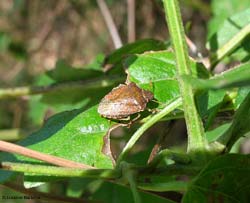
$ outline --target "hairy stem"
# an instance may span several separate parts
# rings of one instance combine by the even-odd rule
[[[185,37],[184,30],[181,19],[180,9],[177,0],[163,0],[165,11],[173,47],[175,51],[177,73],[180,90],[183,101],[184,114],[187,127],[188,135],[188,152],[204,151],[206,147],[206,142],[204,136],[204,129],[196,108],[195,103],[194,95],[191,84],[185,83],[181,76],[184,75],[191,75],[190,62],[185,41]]]

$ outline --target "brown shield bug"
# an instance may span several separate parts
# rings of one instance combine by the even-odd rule
[[[98,112],[101,116],[112,119],[122,119],[128,117],[133,114],[145,110],[146,106],[149,101],[153,99],[153,95],[150,91],[144,90],[140,88],[134,83],[130,83],[128,84],[121,84],[117,87],[113,88],[112,91],[107,94],[101,101],[98,108]]]

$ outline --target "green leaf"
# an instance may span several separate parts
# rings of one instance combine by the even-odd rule
[[[249,0],[241,0],[241,2],[240,4],[238,0],[212,0],[211,4],[211,8],[213,15],[213,16],[210,20],[208,26],[208,37],[206,38],[210,39],[212,35],[216,33],[221,27],[226,19],[231,16],[249,7]]]
[[[237,96],[235,100],[234,105],[235,109],[237,109],[240,105],[242,102],[246,97],[249,93],[250,91],[250,87],[242,87],[240,88],[239,88]]]
[[[125,187],[118,185],[113,184],[111,183],[105,182],[98,191],[94,194],[93,198],[97,200],[102,200],[102,202],[107,203],[118,203],[116,202],[123,203],[134,202],[131,190]],[[160,197],[154,194],[149,193],[139,192],[139,194],[141,198],[141,202],[146,203],[153,203],[151,202],[158,203],[174,203],[173,201]]]
[[[57,83],[52,84],[57,86],[59,82],[64,87],[59,89],[61,90],[50,91],[43,94],[41,100],[44,103],[55,106],[56,105],[65,106],[74,104],[84,103],[86,108],[87,104],[93,105],[97,103],[106,93],[110,91],[110,88],[124,81],[125,81],[125,74],[114,74],[109,76],[105,75],[98,66],[102,57],[101,55],[99,58],[97,57],[96,61],[86,66],[88,68],[80,69],[74,68],[64,62],[66,61],[60,60],[58,61],[55,69],[47,72],[47,75]],[[74,88],[71,87],[74,86]]]
[[[222,90],[218,90],[216,91],[208,91],[202,92],[197,95],[197,107],[199,112],[201,116],[202,117],[206,116],[214,110],[215,110],[218,105],[222,102],[224,97],[226,93],[226,91]]]
[[[50,118],[40,130],[34,133],[22,141],[18,142],[19,145],[24,146],[37,151],[67,159],[77,162],[82,163],[100,168],[112,168],[112,162],[110,158],[102,153],[102,148],[104,143],[103,138],[108,130],[112,125],[113,123],[99,115],[97,111],[97,106],[95,106],[84,112],[77,110],[60,113]],[[0,156],[1,161],[27,162],[40,163],[40,161],[17,155],[10,155],[3,152]],[[4,179],[7,178],[2,176],[0,172],[0,177]]]
[[[153,51],[162,50],[166,49],[166,44],[163,42],[158,40],[150,39],[142,39],[144,40],[139,40],[133,43],[127,44],[120,48],[116,50],[106,57],[105,62],[105,66],[116,66],[120,64],[121,65],[123,59],[129,55],[134,54],[138,54],[142,53],[146,51]]]
[[[141,87],[145,89],[149,90],[154,93],[154,98],[163,103],[167,103],[175,98],[180,97],[179,88],[179,84],[176,77],[175,58],[173,52],[169,51],[160,51],[156,52],[150,52],[138,55],[129,56],[125,63],[129,68],[128,70],[130,78],[129,77],[130,81],[137,83]],[[225,90],[215,92],[211,91],[207,92],[204,92],[197,97],[197,101],[199,112],[202,117],[208,116],[207,128],[210,125],[216,113],[219,109],[220,105],[223,100],[225,94]],[[202,65],[191,60],[191,64],[192,72],[194,77],[207,78],[209,75],[206,69]]]
[[[104,54],[98,54],[93,61],[89,64],[84,67],[87,69],[92,70],[96,70],[103,71],[103,65],[105,58]]]
[[[93,182],[93,179],[85,178],[80,178],[82,179],[76,178],[71,178],[69,181],[67,189],[67,196],[74,197],[79,197],[77,198],[81,197],[82,194],[85,190],[86,192],[86,187],[92,180]]]
[[[52,99],[53,102],[55,103],[51,102],[52,103],[48,104],[50,102],[43,102],[45,99],[48,93],[43,96],[44,95],[35,95],[29,98],[29,110],[28,115],[34,124],[40,126],[44,121],[48,114],[50,116],[63,111],[68,111],[73,109],[77,109],[85,107],[85,108],[89,101],[89,99],[84,97],[80,98],[78,102],[75,104],[68,104],[65,102],[61,102],[66,100],[64,99],[60,100],[58,98],[58,97],[53,99],[54,98],[52,97],[48,97],[48,99]],[[34,85],[37,86],[44,86],[49,85],[53,83],[53,80],[45,74],[41,75],[39,75],[35,80]],[[67,96],[67,97],[72,99],[72,95],[70,92]],[[56,102],[54,101],[57,100],[57,99],[60,101]]]
[[[188,188],[188,190],[184,196],[182,203],[203,203],[212,202],[235,203],[246,203],[250,201],[249,185],[250,179],[250,155],[245,155],[227,154],[216,159],[210,162],[191,183]]]
[[[227,145],[228,150],[230,150],[233,145],[239,138],[243,136],[248,132],[250,131],[250,124],[249,126],[250,120],[250,91],[236,112],[234,116],[234,118],[230,127],[219,139],[218,141],[222,143]]]
[[[121,82],[114,81],[114,83],[111,82],[109,87],[90,87],[86,89],[84,89],[88,86],[80,86],[76,87],[73,89],[70,87],[66,87],[63,89],[59,91],[53,91],[43,94],[41,100],[44,103],[55,106],[56,105],[67,105],[65,104],[77,105],[84,100],[86,100],[85,103],[89,105],[93,105],[97,104],[104,95],[107,94],[114,85],[117,85]]]
[[[108,119],[103,118],[98,114],[96,105],[86,111],[81,113],[77,114],[77,110],[70,112],[66,112],[58,114],[52,118],[48,120],[44,127],[36,133],[32,135],[28,138],[20,143],[21,145],[28,146],[32,149],[64,158],[78,162],[83,163],[94,166],[98,168],[112,168],[111,160],[101,152],[103,144],[103,137],[111,126],[112,124]],[[64,125],[63,121],[64,119],[69,120],[65,117],[72,117],[72,119]],[[63,128],[57,129],[54,129],[59,126]]]
[[[49,104],[46,103],[50,103],[45,101],[43,96],[39,95],[34,95],[36,96],[32,96],[29,101],[29,117],[32,121],[34,124],[40,126],[42,123],[43,125],[44,120],[53,115],[57,113],[65,111],[69,111],[73,109],[80,109],[78,108],[85,109],[89,104],[89,100],[87,99],[83,99],[78,102],[75,104],[69,104],[61,102]]]
[[[186,76],[182,76],[186,82],[189,82],[196,89],[202,90],[207,89],[215,89],[228,88],[245,86],[249,86],[250,84],[250,63],[246,63],[238,66],[233,69],[231,69],[227,71],[225,71],[220,74],[214,76],[207,80],[194,78],[195,77]]]
[[[229,127],[230,127],[231,123],[226,123],[222,125],[221,125],[214,129],[209,131],[207,131],[205,135],[207,140],[209,141],[207,142],[211,142],[215,141],[224,134]]]
[[[215,33],[213,30],[213,35],[209,38],[208,42],[207,47],[211,49],[213,52],[222,47],[235,35],[244,27],[250,23],[250,8],[233,15],[226,20],[224,21],[223,25],[219,26],[217,31]],[[242,42],[240,46],[241,48],[237,50],[236,48],[235,53],[232,57],[236,59],[245,61],[249,60],[249,56],[250,46],[248,42],[250,38],[246,37]]]
[[[208,129],[212,123],[212,122],[223,103],[223,100],[226,94],[226,91],[224,90],[219,90],[215,91],[205,91],[199,92],[196,96],[196,106],[201,117],[201,118],[205,118],[206,116],[207,120],[205,126],[206,129]]]
[[[56,64],[56,65],[55,69],[48,71],[47,74],[50,78],[57,82],[74,81],[88,79],[95,77],[97,77],[103,75],[103,72],[99,70],[91,70],[84,68],[75,68],[66,63],[66,61],[62,60],[58,60]]]
[[[161,102],[166,103],[180,96],[179,90],[179,86],[178,82],[176,78],[176,70],[175,66],[176,66],[175,60],[174,53],[170,51],[159,51],[157,52],[149,52],[142,54],[138,55],[134,55],[130,57],[128,57],[124,64],[128,67],[129,77],[130,81],[137,83],[141,87],[150,91],[154,93],[154,98]],[[193,75],[199,77],[203,78],[207,78],[208,74],[204,67],[200,64],[191,61],[191,65],[193,73]]]
[[[41,102],[40,100],[42,96],[40,95],[35,95],[31,97],[30,97],[28,105],[29,105],[29,109],[28,114],[29,118],[31,119],[33,123],[37,125],[41,125],[43,123],[45,116],[46,112],[49,108],[55,112],[56,112],[54,108],[52,106],[48,106],[48,105]],[[46,75],[44,74],[37,76],[34,80],[33,86],[34,85],[39,86],[48,85],[53,83],[53,80]],[[73,109],[72,107],[71,109]],[[68,108],[67,110],[69,110]],[[63,111],[62,109],[61,111]]]

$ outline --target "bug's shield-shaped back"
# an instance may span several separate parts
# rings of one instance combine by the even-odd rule
[[[109,118],[118,119],[122,118],[127,117],[130,115],[144,110],[146,107],[147,102],[151,100],[153,97],[152,93],[148,91],[144,90],[143,90],[138,87],[133,83],[129,83],[131,84],[125,85],[122,84],[115,88],[102,99],[100,103],[98,108],[98,112],[103,116]]]

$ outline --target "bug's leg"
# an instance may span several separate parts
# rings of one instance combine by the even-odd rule
[[[127,68],[126,70],[125,68],[125,71],[127,75],[125,83],[125,84],[129,85],[127,84],[131,83],[129,79],[130,79],[130,75]]]
[[[159,104],[160,105],[166,105],[166,104],[157,100],[153,99],[151,101]]]
[[[129,128],[130,128],[130,127],[135,121],[139,119],[141,115],[138,113],[136,117],[131,120],[131,117],[129,116],[118,120],[123,121],[129,121],[126,123],[120,123],[121,126],[125,126]]]
[[[134,122],[140,118],[141,114],[138,113],[136,117],[131,120],[131,122]]]
[[[135,121],[139,119],[141,115],[138,113],[136,117],[131,120],[127,123],[127,127],[130,128],[130,127]]]
[[[166,106],[167,104],[168,106],[168,104],[158,101],[154,99],[150,101],[154,102],[158,104],[158,106],[153,108],[154,109],[146,108],[147,112],[148,111],[154,114],[155,113],[161,112],[159,111]]]
[[[130,120],[130,116],[128,116],[124,118],[119,118],[120,121],[129,121]]]
[[[146,108],[147,111],[152,113],[153,114],[160,112],[160,109],[154,108],[155,109]]]

